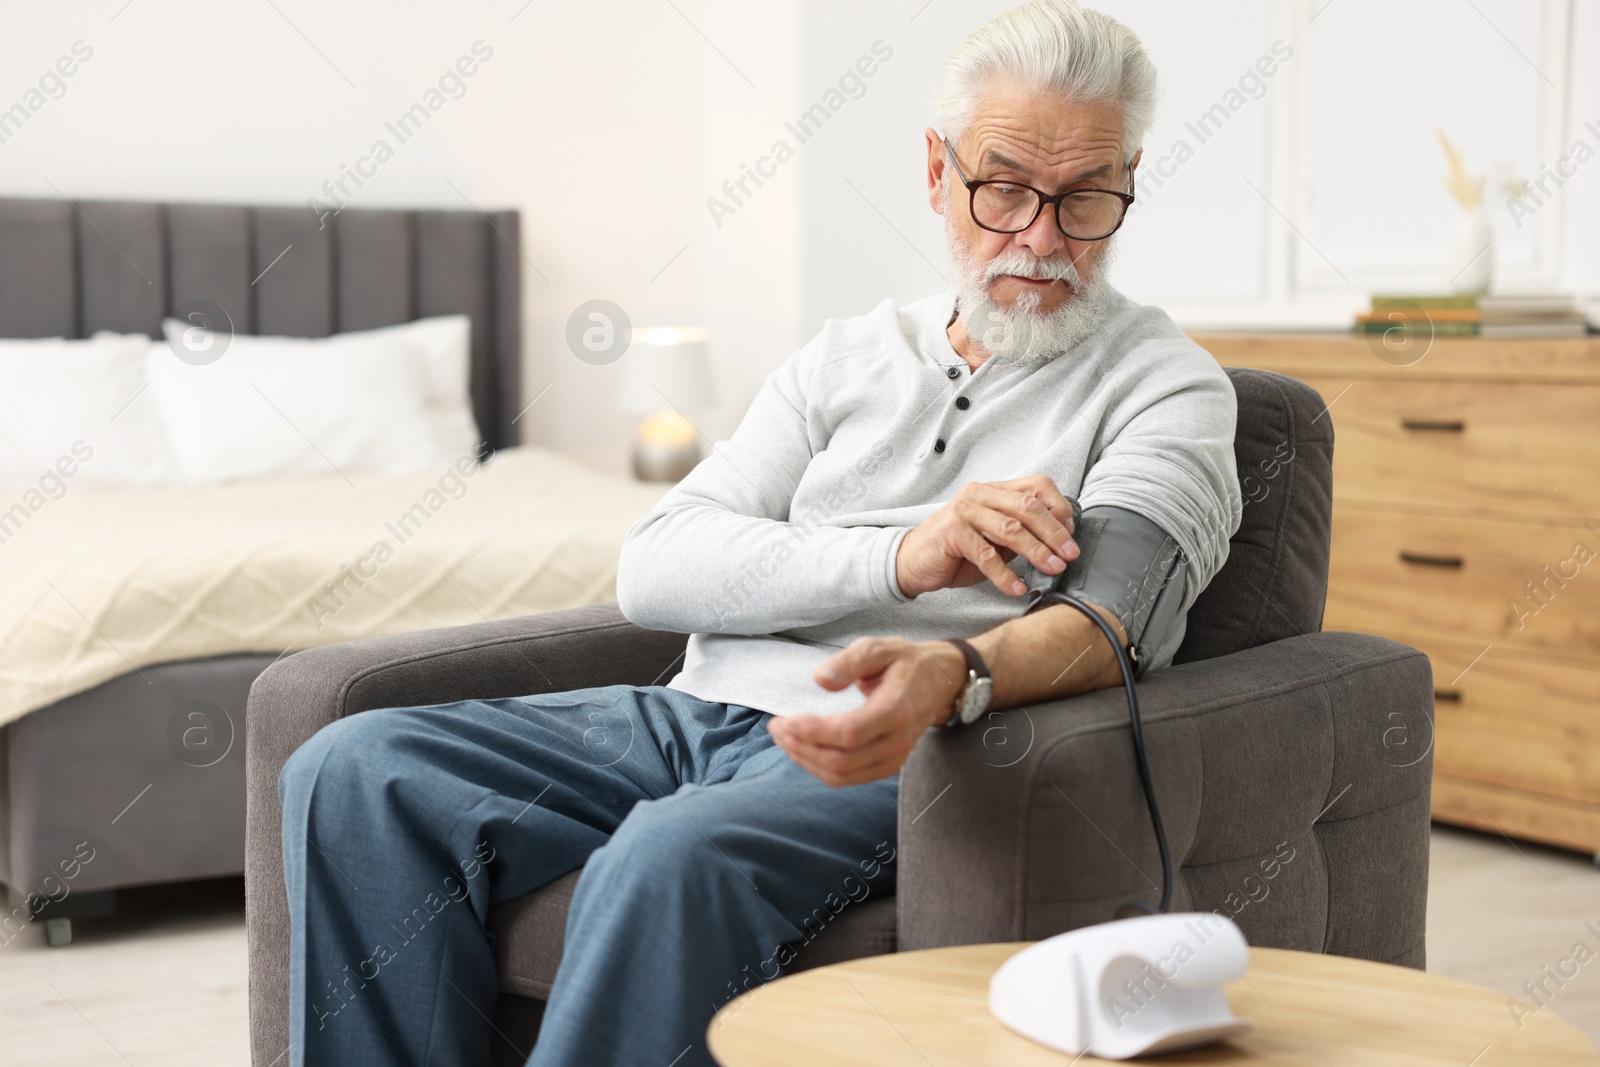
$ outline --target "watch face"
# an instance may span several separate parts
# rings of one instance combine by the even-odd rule
[[[988,677],[970,678],[968,685],[964,688],[961,699],[960,719],[963,724],[971,724],[979,718],[987,708],[992,695],[992,679]]]

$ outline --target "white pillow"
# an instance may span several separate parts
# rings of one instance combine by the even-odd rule
[[[470,319],[465,313],[431,318],[365,331],[357,331],[336,335],[340,338],[381,338],[405,349],[410,357],[421,362],[426,383],[429,420],[440,445],[454,458],[476,452],[481,436],[473,415],[470,396]]]
[[[429,468],[453,458],[436,437],[429,411],[428,380],[421,356],[376,331],[314,339],[239,335],[226,337],[169,318],[164,325],[168,343],[152,343],[148,350],[148,371],[154,396],[187,480],[198,484],[253,477],[367,472],[397,473]],[[220,349],[222,354],[209,362],[193,361]]]
[[[120,335],[102,332],[87,340],[53,338],[32,340],[0,339],[0,487],[34,486],[51,468],[71,485],[173,484],[183,477],[147,384],[146,353],[151,341],[142,335]],[[52,490],[61,479],[50,478]]]

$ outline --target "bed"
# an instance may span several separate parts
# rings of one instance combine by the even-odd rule
[[[312,338],[459,313],[471,319],[470,406],[485,448],[449,467],[350,480],[337,473],[231,482],[225,485],[74,489],[30,516],[0,547],[0,879],[10,890],[0,942],[29,917],[49,920],[52,944],[70,939],[70,917],[104,912],[119,887],[236,875],[244,870],[244,700],[253,679],[272,661],[300,649],[356,638],[533,613],[611,600],[621,535],[663,490],[595,472],[547,450],[521,446],[519,217],[514,212],[357,210],[321,219],[305,208],[0,199],[0,338],[85,337],[103,330],[160,337],[164,317],[198,299],[228,308],[238,333]],[[293,270],[273,264],[291,246]]]

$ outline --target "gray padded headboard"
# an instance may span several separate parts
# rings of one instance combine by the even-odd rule
[[[0,198],[0,337],[86,337],[100,329],[160,336],[161,319],[189,299],[207,299],[225,309],[238,332],[313,337],[445,314],[466,313],[472,318],[471,396],[478,425],[491,447],[517,444],[520,397],[520,280],[518,212],[346,209],[321,227],[309,208]]]

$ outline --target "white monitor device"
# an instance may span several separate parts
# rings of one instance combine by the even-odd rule
[[[1246,973],[1249,949],[1242,933],[1232,921],[1209,912],[1147,915],[1086,927],[1041,941],[1005,961],[990,981],[990,1011],[1001,1023],[1026,1037],[1061,1052],[1117,1059],[1204,1045],[1246,1032],[1251,1022],[1231,1014],[1223,984]]]

